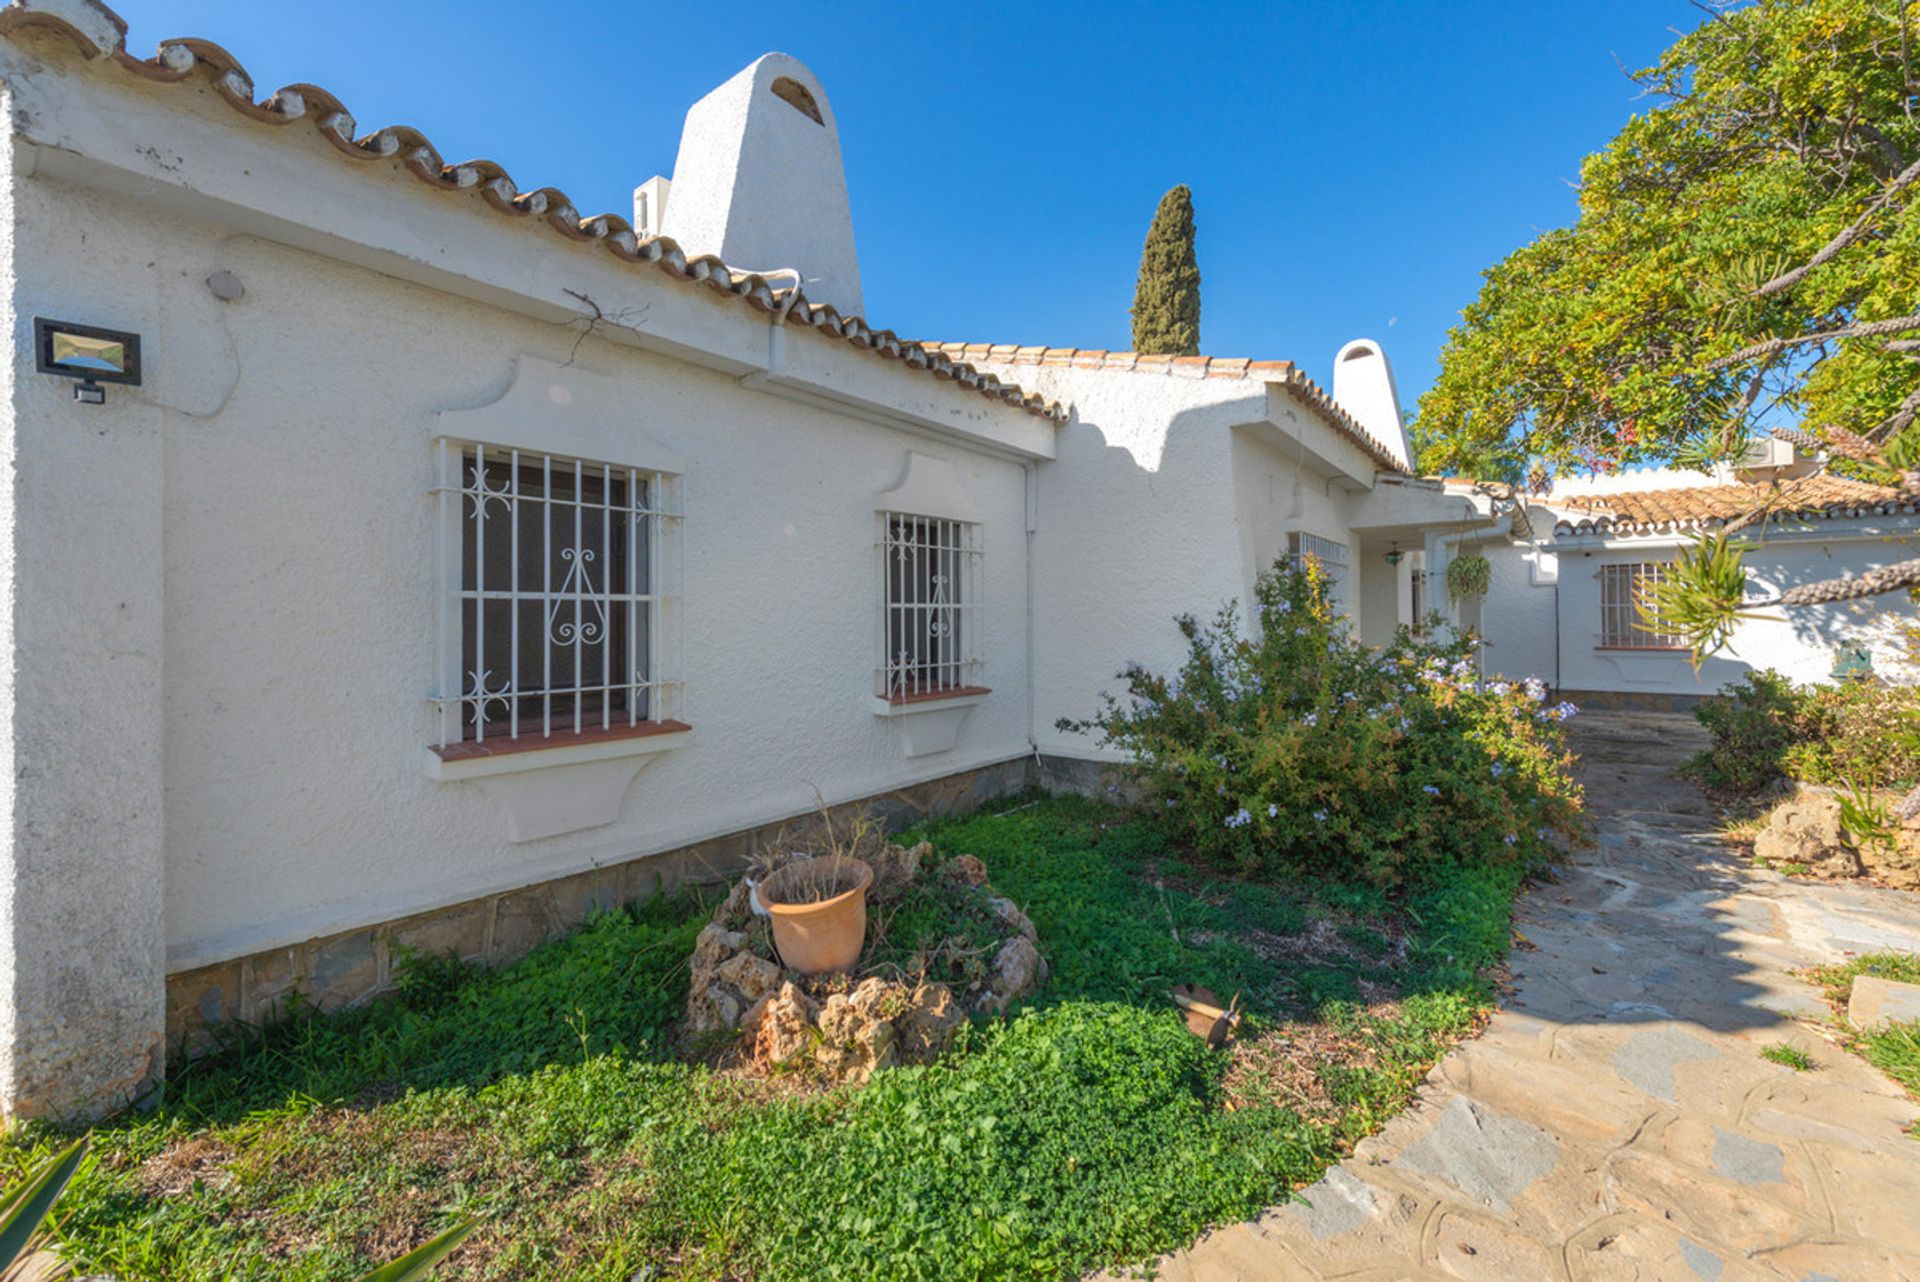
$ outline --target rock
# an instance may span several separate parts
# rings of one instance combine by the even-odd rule
[[[743,1011],[739,999],[722,987],[710,985],[696,990],[690,995],[687,1022],[688,1031],[698,1033],[730,1030],[738,1026]]]
[[[784,1065],[811,1049],[816,1040],[819,1007],[790,981],[783,984],[778,994],[767,1003],[759,1020],[755,1040],[755,1059],[774,1065]]]
[[[951,874],[974,886],[984,885],[988,879],[987,871],[983,862],[971,854],[963,854],[956,857],[948,866]]]
[[[1803,791],[1775,809],[1767,825],[1755,839],[1755,856],[1772,864],[1799,864],[1824,877],[1860,876],[1863,870],[1859,856],[1846,836],[1840,822],[1841,808],[1838,798],[1826,793]]]
[[[778,965],[751,952],[741,951],[716,967],[716,977],[729,986],[750,1004],[774,991],[781,984],[782,972]]]
[[[892,998],[900,986],[872,976],[861,983],[851,995],[837,994],[829,997],[820,1012],[818,1020],[821,1038],[813,1056],[822,1068],[843,1081],[866,1082],[872,1073],[897,1062],[897,1033],[891,1017]]]
[[[1920,984],[1893,981],[1874,976],[1861,975],[1854,978],[1850,994],[1847,1013],[1849,1022],[1861,1031],[1872,1031],[1887,1024],[1920,1021]]]
[[[1031,921],[1023,911],[1008,898],[994,898],[989,901],[989,906],[1001,922],[1007,925],[1029,941],[1037,944],[1037,933]]]
[[[1920,832],[1903,826],[1896,834],[1894,847],[1890,852],[1884,848],[1860,852],[1869,874],[1894,889],[1920,891]]]
[[[1034,988],[1043,972],[1044,963],[1034,943],[1022,935],[1006,941],[996,955],[989,993],[978,1002],[977,1009],[987,1013],[999,1013]]]
[[[912,992],[908,1008],[894,1019],[900,1057],[906,1063],[931,1063],[950,1045],[960,1025],[965,1022],[966,1015],[945,984],[923,983]]]
[[[874,871],[874,877],[868,895],[870,903],[887,903],[920,878],[923,861],[932,855],[932,843],[923,841],[909,850],[890,843],[879,854],[869,861]]]
[[[740,932],[728,930],[717,924],[708,924],[698,935],[691,963],[696,972],[703,968],[713,969],[743,949],[746,943],[744,935]]]

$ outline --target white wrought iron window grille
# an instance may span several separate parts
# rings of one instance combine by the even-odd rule
[[[1684,639],[1664,627],[1657,618],[1649,620],[1642,617],[1639,607],[1642,602],[1650,602],[1649,592],[1667,578],[1670,569],[1663,562],[1602,565],[1600,573],[1601,647],[1609,648],[1642,649],[1685,649]]]
[[[883,511],[878,550],[882,600],[876,692],[893,703],[977,691],[981,664],[978,650],[984,550],[981,527],[977,523]]]
[[[1345,576],[1348,564],[1348,550],[1346,545],[1325,537],[1302,531],[1293,531],[1288,533],[1288,560],[1298,568],[1304,568],[1309,560],[1314,561],[1330,580],[1337,581]]]
[[[666,547],[677,532],[677,479],[666,474],[554,454],[442,439],[439,443],[437,486],[442,594],[439,633],[438,739],[441,752],[489,744],[534,747],[657,729],[675,717],[679,683],[665,676]]]

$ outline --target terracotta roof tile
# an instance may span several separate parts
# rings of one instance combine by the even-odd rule
[[[1282,384],[1316,411],[1331,427],[1364,450],[1381,469],[1404,474],[1409,471],[1374,436],[1290,361],[1198,356],[1174,356],[1110,350],[928,342],[923,345],[954,357],[1016,366],[1024,364],[1144,373],[1193,378],[1237,378]]]
[[[1920,496],[1904,494],[1896,489],[1829,475],[1771,485],[1737,483],[1658,490],[1548,497],[1543,504],[1587,515],[1563,516],[1554,527],[1559,534],[1638,534],[1699,529],[1763,509],[1775,516],[1830,518],[1858,515],[1920,512]]]
[[[252,121],[277,127],[305,121],[344,156],[355,160],[396,159],[423,185],[446,192],[476,192],[490,208],[507,217],[538,219],[567,240],[601,247],[622,264],[654,267],[675,280],[708,287],[770,314],[784,311],[786,322],[959,383],[981,394],[1057,423],[1065,421],[1067,409],[992,378],[983,378],[949,352],[903,340],[890,330],[874,329],[861,317],[842,316],[829,305],[810,302],[796,284],[780,288],[758,273],[738,271],[712,255],[690,257],[672,240],[662,237],[638,240],[628,220],[614,213],[583,217],[564,192],[551,186],[523,192],[500,165],[483,159],[447,164],[425,134],[409,126],[392,126],[362,135],[341,100],[323,88],[305,83],[286,86],[257,101],[252,77],[232,54],[213,42],[190,38],[165,41],[152,58],[140,59],[125,52],[125,21],[102,5],[99,11],[117,33],[89,32],[60,13],[36,7],[34,0],[16,0],[0,13],[0,39],[36,34],[61,38],[85,58],[155,84],[206,83],[234,111]]]

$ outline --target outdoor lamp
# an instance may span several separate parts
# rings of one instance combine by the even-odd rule
[[[104,404],[105,397],[104,383],[141,384],[140,337],[134,333],[35,317],[34,324],[36,371],[77,380],[73,398],[85,404]]]

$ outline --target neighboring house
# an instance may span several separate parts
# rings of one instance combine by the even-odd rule
[[[1085,785],[1108,754],[1053,722],[1089,713],[1124,662],[1177,660],[1176,613],[1212,611],[1281,554],[1312,555],[1333,566],[1362,636],[1378,641],[1423,611],[1416,565],[1486,520],[1472,498],[1411,477],[1385,356],[1365,342],[1341,352],[1332,400],[1286,364],[918,344],[866,323],[833,109],[805,66],[768,54],[690,110],[673,176],[639,186],[633,218],[582,215],[559,189],[523,188],[491,161],[449,162],[414,128],[363,130],[326,90],[305,84],[262,95],[233,56],[204,40],[171,41],[146,60],[124,51],[124,23],[93,0],[20,0],[0,13],[0,260],[15,357],[5,368],[0,434],[11,481],[0,493],[0,700],[9,772],[0,881],[0,1110],[22,1116],[108,1108],[140,1089],[202,1023],[266,1017],[294,988],[325,1004],[359,999],[384,987],[402,946],[503,961],[599,907],[728,870],[815,808],[874,799],[888,815],[947,812],[1028,785]]]
[[[1801,682],[1826,681],[1841,667],[1908,681],[1906,630],[1917,621],[1905,594],[1792,610],[1761,605],[1787,587],[1861,572],[1915,556],[1920,539],[1920,503],[1896,490],[1824,474],[1820,460],[1802,457],[1786,442],[1768,441],[1739,467],[1710,475],[1676,468],[1645,469],[1557,485],[1551,492],[1499,513],[1498,536],[1477,535],[1474,547],[1492,562],[1492,586],[1482,601],[1451,603],[1455,621],[1480,628],[1486,640],[1483,661],[1486,670],[1540,676],[1577,701],[1685,705],[1759,669],[1774,668]],[[1727,647],[1696,665],[1679,638],[1650,626],[1635,607],[1642,591],[1666,574],[1681,550],[1703,534],[1759,510],[1767,514],[1736,533],[1746,545],[1751,617],[1741,619]],[[1471,485],[1449,483],[1453,492],[1475,492]]]

